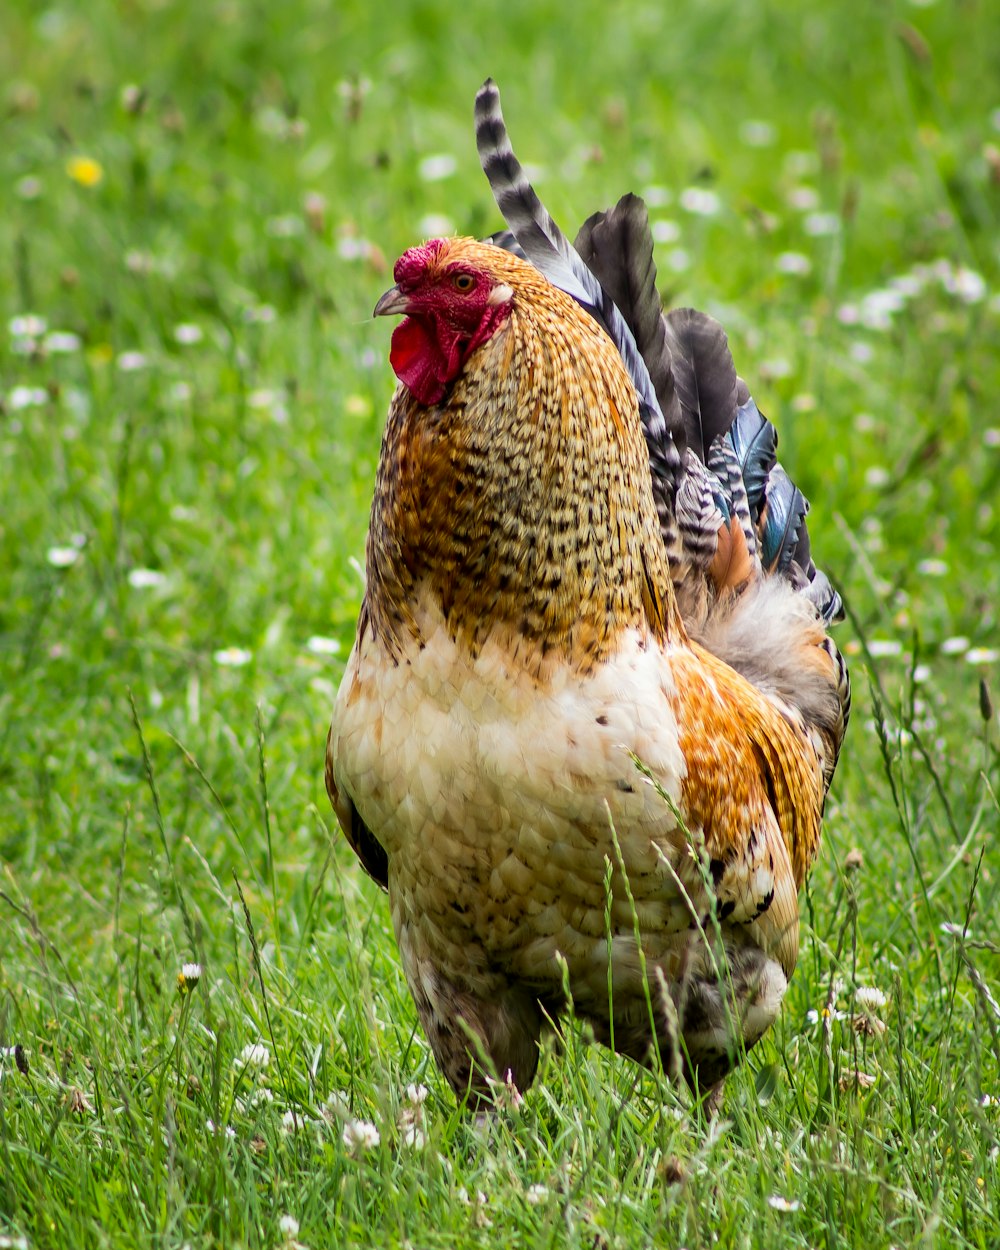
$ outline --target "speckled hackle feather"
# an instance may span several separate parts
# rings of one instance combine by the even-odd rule
[[[510,150],[492,83],[478,99],[478,132],[485,165],[513,233],[495,243],[452,238],[406,253],[376,311],[405,316],[393,337],[392,364],[400,378],[383,439],[368,536],[366,594],[327,743],[327,785],[343,830],[367,870],[387,889],[403,966],[434,1054],[458,1095],[485,1096],[490,1070],[525,1087],[534,1077],[542,1028],[564,1008],[564,968],[577,1012],[603,1041],[644,1062],[654,1054],[704,1088],[714,1085],[773,1022],[798,954],[798,891],[818,848],[822,805],[843,733],[849,697],[844,666],[824,629],[832,607],[803,537],[805,504],[776,473],[771,440],[713,322],[694,313],[660,318],[645,212],[634,198],[590,221],[580,237],[586,265],[538,202]]]

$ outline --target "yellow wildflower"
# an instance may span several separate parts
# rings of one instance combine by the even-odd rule
[[[103,178],[104,172],[100,163],[92,157],[79,155],[73,157],[67,162],[66,171],[69,177],[85,188],[91,188],[99,184]]]

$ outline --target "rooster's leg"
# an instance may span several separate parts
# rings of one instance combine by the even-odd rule
[[[415,948],[420,943],[404,928],[399,936],[404,969],[424,1029],[438,1064],[460,1100],[467,1098],[471,1107],[489,1106],[494,1099],[490,1081],[522,1091],[531,1084],[538,1066],[540,1037],[545,1017],[536,995],[486,974],[478,978],[475,987],[449,979],[433,961],[418,954]]]

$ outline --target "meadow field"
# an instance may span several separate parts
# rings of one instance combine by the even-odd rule
[[[0,31],[0,1249],[565,1246],[570,1247],[998,1247],[1000,1239],[1000,5],[980,0],[664,4],[319,0],[4,0]],[[715,1120],[659,1076],[598,1049],[572,1021],[523,1100],[507,1097],[486,1129],[462,1113],[433,1063],[399,967],[386,903],[340,835],[323,788],[324,735],[361,601],[365,530],[382,425],[394,382],[387,358],[390,326],[370,316],[400,251],[432,234],[484,234],[501,226],[474,149],[472,98],[487,74],[498,79],[514,144],[566,232],[629,189],[649,202],[664,298],[718,315],[760,408],[779,426],[782,461],[810,499],[814,557],[842,590],[849,614],[836,636],[852,661],[854,716],[826,812],[823,848],[802,898],[802,954],[777,1026],[730,1081]]]

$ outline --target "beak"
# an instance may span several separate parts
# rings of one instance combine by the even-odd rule
[[[406,315],[409,311],[408,297],[402,293],[397,286],[393,286],[381,296],[374,309],[373,316],[392,315]]]

